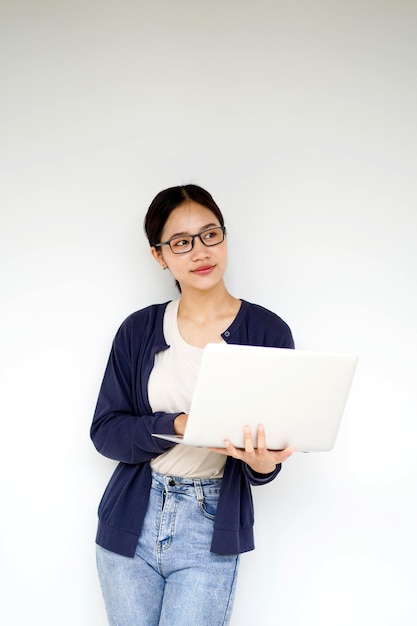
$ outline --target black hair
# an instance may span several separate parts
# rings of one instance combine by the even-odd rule
[[[203,206],[208,209],[216,216],[219,221],[221,226],[224,226],[224,219],[220,209],[209,192],[197,185],[191,184],[169,188],[162,191],[157,194],[150,205],[144,220],[144,229],[151,247],[159,243],[165,225],[168,218],[172,211],[188,200],[193,201]]]

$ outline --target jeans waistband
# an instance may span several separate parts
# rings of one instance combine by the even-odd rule
[[[165,475],[152,470],[152,485],[166,491],[179,491],[183,492],[189,490],[196,490],[198,493],[201,489],[208,490],[219,491],[221,486],[222,480],[221,478],[211,479],[204,479],[180,477],[173,475]]]

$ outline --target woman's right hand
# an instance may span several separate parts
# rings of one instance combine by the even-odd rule
[[[175,418],[174,422],[174,426],[175,434],[180,435],[184,435],[186,425],[188,418],[188,414],[182,413]]]

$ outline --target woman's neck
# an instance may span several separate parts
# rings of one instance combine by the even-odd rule
[[[195,294],[188,292],[182,294],[179,304],[178,313],[178,328],[181,335],[185,341],[191,345],[198,347],[203,347],[208,343],[217,342],[221,341],[222,334],[231,324],[237,315],[241,305],[241,301],[235,298],[224,288],[222,291],[216,289],[216,293],[202,292]]]
[[[223,284],[214,290],[206,291],[188,291],[181,294],[178,316],[181,317],[191,319],[197,322],[201,322],[205,320],[229,315],[240,308],[240,301],[234,297],[229,293]]]

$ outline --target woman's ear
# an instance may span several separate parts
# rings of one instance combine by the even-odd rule
[[[151,247],[151,253],[154,258],[161,266],[164,270],[168,268],[163,258],[161,251],[156,248],[154,247],[155,246]]]

